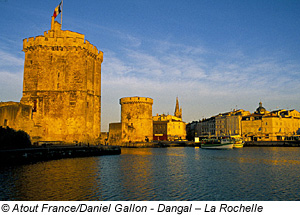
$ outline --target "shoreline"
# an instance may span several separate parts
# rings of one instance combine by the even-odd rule
[[[66,158],[89,157],[95,156],[110,155],[121,155],[121,148],[118,146],[53,146],[51,147],[36,147],[20,149],[0,150],[0,166],[6,166],[24,164],[46,161],[62,159]]]
[[[202,143],[196,143],[192,141],[156,141],[158,142],[138,143],[132,143],[122,144],[122,146],[103,145],[99,146],[72,146],[64,145],[58,146],[36,147],[20,149],[0,150],[0,166],[6,166],[27,164],[46,161],[62,159],[69,158],[90,157],[94,156],[113,155],[121,155],[121,148],[157,148],[180,147],[199,147]],[[249,141],[244,143],[244,147],[300,147],[300,141]]]
[[[177,147],[200,147],[201,143],[200,142],[196,143],[192,141],[154,141],[156,142],[151,142],[147,143],[143,142],[133,143],[124,143],[119,147],[128,148],[156,148]],[[244,147],[300,147],[300,141],[249,141],[245,142]]]
[[[256,147],[254,146],[263,147],[300,147],[300,141],[248,141],[246,142],[245,142],[244,146],[249,147]]]

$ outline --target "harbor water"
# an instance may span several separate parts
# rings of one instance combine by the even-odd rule
[[[121,155],[61,159],[24,165],[0,167],[0,200],[42,200],[46,201],[53,200],[93,200],[97,201],[110,200],[126,200],[137,201],[141,200],[200,201],[263,201],[276,200],[283,201],[300,200],[300,147],[245,147],[241,149],[225,150],[206,150],[190,147],[175,147],[173,148],[123,148]]]

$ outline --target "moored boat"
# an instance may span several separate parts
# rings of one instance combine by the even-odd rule
[[[236,136],[231,136],[231,137],[234,141],[233,148],[243,148],[244,144],[244,143],[240,136],[238,135],[234,135]]]
[[[243,144],[244,145],[242,141],[240,142],[242,143],[235,143],[233,144],[233,148],[243,148]]]
[[[228,138],[223,138],[225,139],[204,139],[201,145],[201,148],[204,149],[232,149],[233,147],[234,141],[232,139]]]

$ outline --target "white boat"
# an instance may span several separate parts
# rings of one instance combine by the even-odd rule
[[[201,148],[204,149],[232,149],[234,144],[234,140],[227,138],[225,138],[220,140],[216,139],[204,139],[202,145],[201,143]]]

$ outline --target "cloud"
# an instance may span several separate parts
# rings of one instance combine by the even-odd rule
[[[250,84],[260,88],[267,84],[271,83],[275,88],[289,81],[299,81],[299,74],[297,79],[293,78],[300,66],[295,62],[280,62],[276,59],[252,59],[237,57],[229,61],[211,53],[203,57],[203,53],[209,53],[202,50],[198,56],[189,52],[181,52],[180,55],[177,49],[173,50],[157,47],[158,52],[154,46],[151,51],[147,52],[143,50],[127,49],[118,56],[114,56],[113,62],[108,63],[108,70],[117,66],[114,63],[123,68],[123,72],[117,71],[111,71],[116,72],[123,76],[145,78],[151,80],[159,81],[160,83],[171,82],[175,83],[180,81],[195,82],[209,86],[210,84],[217,85],[221,87],[229,84],[238,87],[246,86]],[[187,47],[183,45],[187,49],[193,49]]]
[[[22,93],[22,89],[23,83],[22,85],[23,77],[23,71],[24,59],[19,57],[18,54],[11,53],[3,49],[0,49],[0,101],[19,101],[21,97]]]
[[[109,96],[118,99],[125,96],[148,96],[154,99],[153,111],[159,113],[168,112],[172,113],[174,106],[175,97],[179,95],[181,103],[184,107],[184,115],[187,121],[201,118],[203,116],[208,117],[221,112],[225,112],[237,107],[252,111],[249,107],[256,107],[259,101],[267,101],[271,107],[275,106],[284,106],[287,101],[287,96],[295,100],[290,106],[300,104],[296,102],[297,96],[300,91],[300,63],[289,60],[283,60],[279,56],[271,55],[267,57],[255,56],[248,56],[241,50],[229,50],[228,53],[217,53],[211,50],[200,47],[190,47],[186,45],[174,44],[163,41],[153,41],[152,47],[148,49],[143,49],[143,47],[127,47],[111,54],[106,55],[105,66],[103,64],[103,75],[102,84],[103,88],[108,88],[103,91],[103,97],[108,96],[105,91],[110,91]],[[142,40],[142,44],[152,43],[151,42]]]
[[[22,95],[22,91],[23,71],[19,71],[14,73],[6,71],[0,70],[0,101],[4,102],[5,101],[18,101],[20,100]]]
[[[24,59],[16,56],[6,51],[2,50],[0,50],[0,63],[1,67],[6,66],[23,66],[24,62]]]

